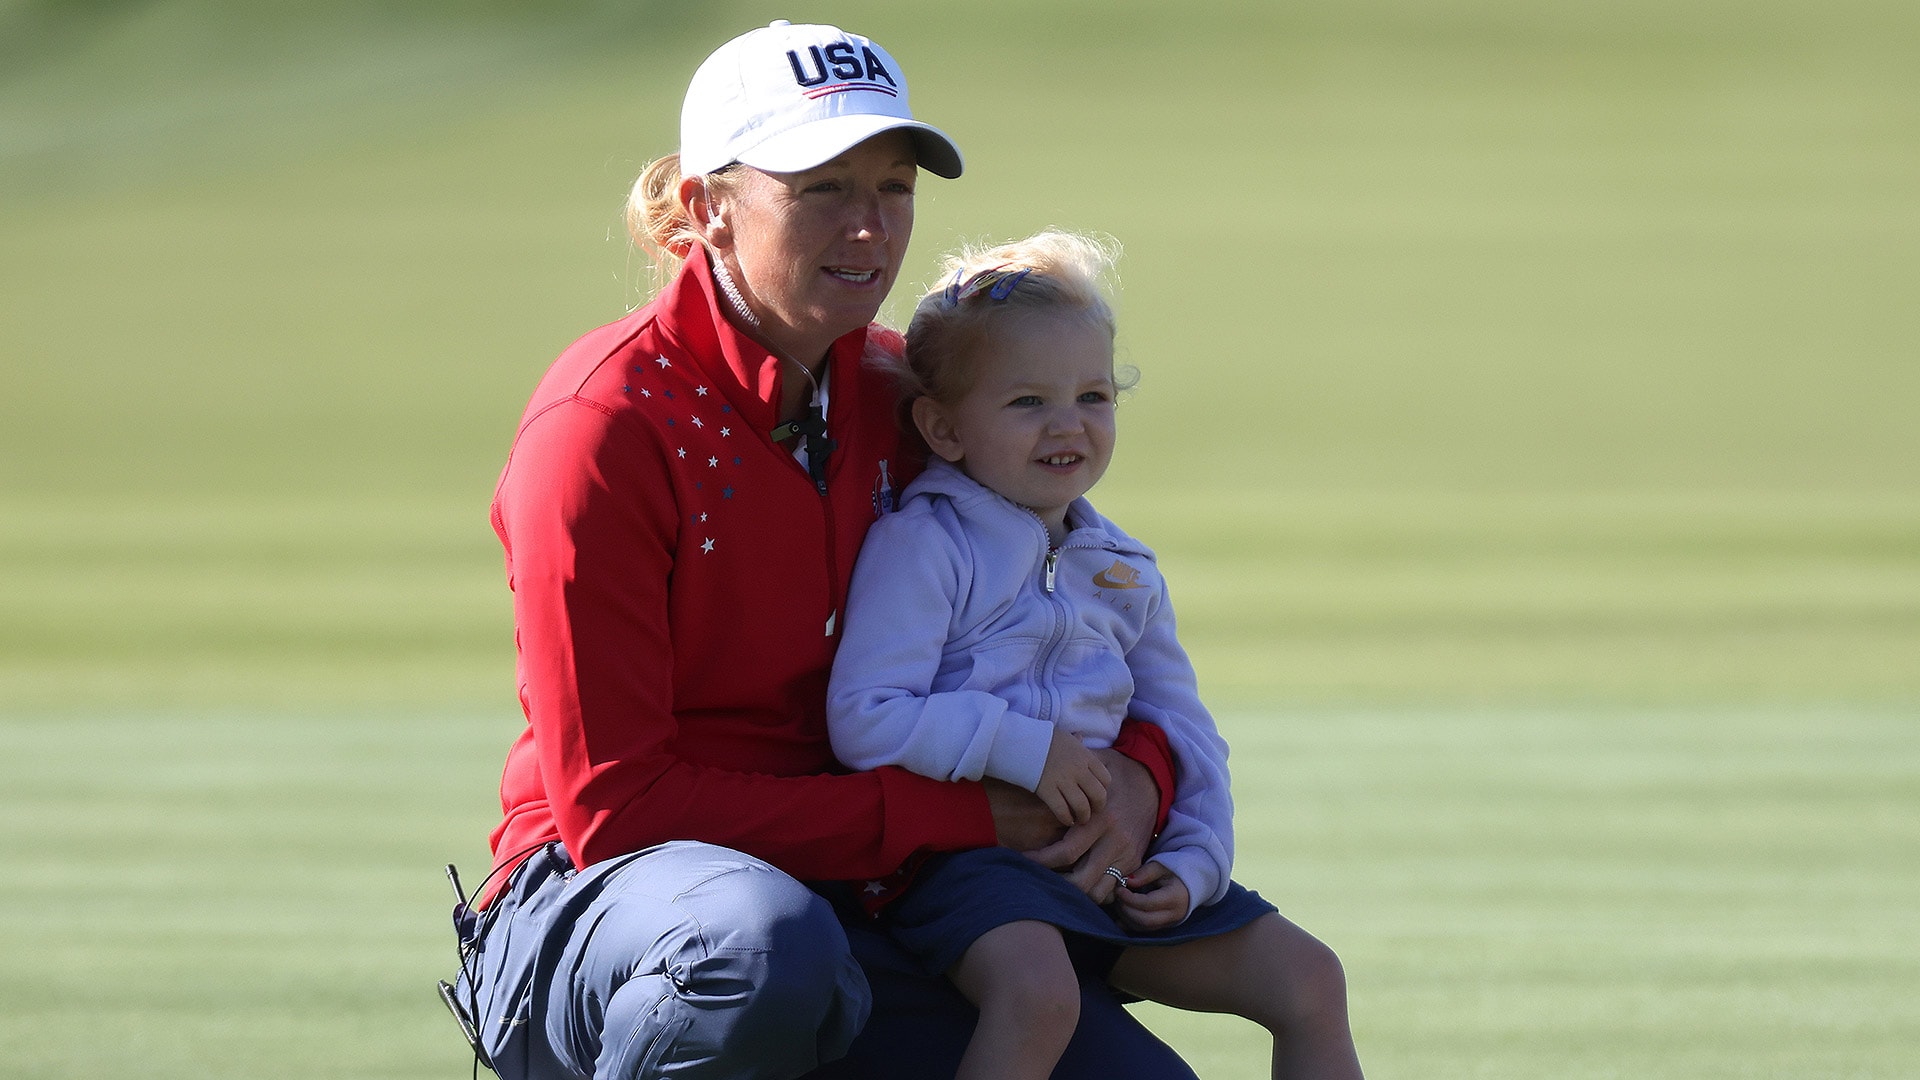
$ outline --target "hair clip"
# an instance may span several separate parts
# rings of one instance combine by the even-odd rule
[[[1032,267],[1013,268],[1004,264],[999,266],[979,271],[962,281],[963,269],[956,269],[954,280],[946,289],[945,299],[948,306],[955,306],[984,290],[993,301],[1005,301],[1022,279],[1032,272]]]

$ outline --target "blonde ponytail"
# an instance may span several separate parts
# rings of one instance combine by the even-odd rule
[[[693,246],[703,242],[699,229],[689,217],[679,195],[682,178],[678,154],[673,152],[647,164],[632,187],[624,211],[625,224],[631,240],[644,251],[653,265],[655,276],[655,291],[676,276]],[[734,179],[731,165],[702,178],[710,197],[729,193]]]

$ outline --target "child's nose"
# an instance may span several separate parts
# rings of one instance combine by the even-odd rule
[[[1077,433],[1083,426],[1081,417],[1077,408],[1054,408],[1049,412],[1048,432],[1054,434],[1068,434]]]

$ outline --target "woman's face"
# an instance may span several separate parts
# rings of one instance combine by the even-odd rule
[[[796,173],[767,173],[741,165],[726,193],[714,192],[705,235],[731,274],[769,342],[809,366],[823,356],[832,341],[873,321],[898,275],[912,231],[917,168],[910,138],[901,130],[877,135],[816,168]]]

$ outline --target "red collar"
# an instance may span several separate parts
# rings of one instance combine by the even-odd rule
[[[718,291],[705,247],[695,243],[681,271],[653,303],[668,338],[678,344],[717,384],[728,400],[752,428],[765,433],[774,426],[776,405],[784,378],[799,376],[793,366],[733,324],[726,315],[727,304]],[[864,352],[870,327],[862,327],[834,341],[828,355],[837,410],[844,394],[856,380],[850,376]]]

